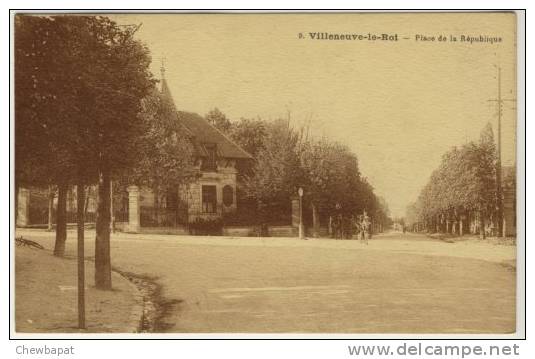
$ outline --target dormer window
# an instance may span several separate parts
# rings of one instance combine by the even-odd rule
[[[206,157],[203,158],[201,170],[208,171],[216,171],[217,169],[217,161],[216,163],[217,155],[217,145],[214,143],[206,143],[202,146],[204,147],[206,153]]]

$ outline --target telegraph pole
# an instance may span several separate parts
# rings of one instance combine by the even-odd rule
[[[489,101],[497,103],[498,110],[497,143],[497,157],[496,170],[497,192],[497,217],[498,233],[498,237],[503,237],[504,224],[503,207],[503,198],[502,179],[501,150],[501,123],[503,110],[503,106],[504,102],[509,101],[515,102],[517,99],[506,99],[502,98],[501,87],[501,67],[497,66],[498,73],[497,78],[498,84],[497,99],[490,99]]]
[[[303,219],[303,196],[304,192],[302,187],[299,187],[298,191],[299,199],[300,210],[299,215],[299,239],[306,239],[305,237],[305,233]]]

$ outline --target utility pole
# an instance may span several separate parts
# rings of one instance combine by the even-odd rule
[[[162,81],[165,77],[165,63],[166,59],[165,57],[161,57],[161,68],[160,66],[161,77]]]
[[[504,237],[504,227],[503,200],[502,177],[501,152],[501,123],[503,111],[503,106],[504,102],[515,102],[517,99],[508,99],[502,98],[501,87],[501,67],[497,67],[498,72],[497,77],[498,84],[497,99],[490,99],[489,101],[497,103],[498,113],[498,120],[497,133],[498,137],[497,142],[497,157],[496,170],[497,192],[497,217],[498,233],[498,237]]]
[[[299,239],[306,239],[305,237],[305,233],[303,219],[303,196],[304,192],[302,187],[299,187],[298,191],[299,199],[299,205],[300,209],[299,216]]]

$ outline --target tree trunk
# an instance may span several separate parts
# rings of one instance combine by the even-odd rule
[[[469,235],[471,232],[471,218],[470,211],[467,211],[466,216],[466,222],[467,226],[466,231]]]
[[[111,218],[110,207],[110,175],[108,169],[99,172],[98,196],[96,222],[95,260],[95,285],[97,289],[110,290],[112,285],[111,280],[111,267],[110,244],[110,222]]]
[[[77,249],[78,271],[78,328],[85,329],[85,265],[84,242],[84,232],[85,220],[84,216],[85,212],[85,189],[82,181],[79,181],[77,185]]]
[[[315,204],[312,204],[313,225],[313,236],[314,238],[318,238],[319,236],[319,215],[317,207]]]
[[[91,188],[92,187],[88,186],[86,191],[85,194],[84,211],[84,216],[88,216],[87,215],[89,200],[91,193]]]
[[[53,227],[53,208],[55,193],[54,189],[52,185],[49,185],[48,192],[48,224],[47,229],[48,231],[52,231]]]
[[[480,238],[484,239],[486,238],[485,227],[485,218],[484,213],[485,212],[481,211],[479,213],[479,230]]]
[[[157,226],[161,225],[160,224],[160,210],[159,191],[159,187],[158,185],[154,185],[153,190],[153,195],[154,199],[153,203],[154,209],[154,218]]]
[[[110,229],[112,233],[115,233],[115,224],[114,205],[114,198],[113,185],[113,181],[110,180],[110,217],[111,215]]]
[[[19,181],[15,180],[15,216],[15,223],[17,223],[18,213],[18,199],[20,185],[19,187]]]
[[[64,183],[58,185],[58,201],[56,215],[56,238],[55,242],[54,255],[60,257],[64,256],[65,250],[65,244],[67,236],[67,199],[68,185]]]

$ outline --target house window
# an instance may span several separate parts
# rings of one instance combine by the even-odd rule
[[[203,160],[201,169],[207,171],[216,171],[217,169],[217,164],[216,160],[217,156],[217,145],[212,143],[207,144],[209,143],[203,145],[205,150],[206,150],[206,156]]]
[[[217,201],[216,186],[210,185],[206,185],[208,186],[203,185],[202,188],[202,211],[205,213],[216,213],[217,205]]]
[[[234,191],[232,187],[233,186],[227,185],[223,187],[222,195],[223,199],[223,204],[228,207],[232,205],[234,201]]]

